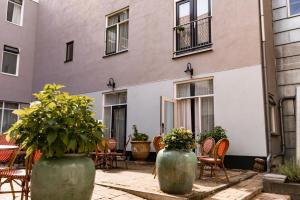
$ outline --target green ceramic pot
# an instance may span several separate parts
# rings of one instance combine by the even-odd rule
[[[85,155],[81,154],[69,154],[61,158],[55,159],[47,159],[43,158],[39,161],[33,166],[31,182],[31,199],[34,200],[90,200],[92,196],[94,186],[95,172],[95,168],[92,160]]]
[[[167,150],[163,149],[158,153],[156,161],[157,171],[160,189],[164,192],[172,194],[182,194],[191,193],[196,174],[197,160],[195,153],[191,151],[187,151]]]

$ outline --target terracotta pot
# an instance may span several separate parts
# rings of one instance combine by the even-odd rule
[[[144,161],[148,158],[150,151],[150,146],[151,142],[145,141],[132,141],[131,143],[131,147],[132,155],[134,159],[135,160],[140,161]]]
[[[172,194],[182,194],[191,193],[195,179],[195,175],[197,164],[197,159],[195,153],[191,151],[175,150],[166,150],[164,149],[159,151],[156,161],[157,173],[158,176],[160,189],[164,192]]]

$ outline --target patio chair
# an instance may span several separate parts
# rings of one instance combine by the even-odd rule
[[[155,151],[156,149],[156,154],[159,154],[157,153],[165,147],[165,146],[162,142],[162,136],[155,136],[153,139],[153,144]],[[155,163],[152,173],[154,176],[154,180],[156,177],[156,163]]]
[[[13,153],[14,155],[15,150],[2,150],[4,151],[0,151],[0,161],[2,164],[6,164],[11,160]],[[0,135],[0,145],[15,145],[15,141],[11,140],[13,141],[7,141],[6,138],[6,134],[2,134],[4,135]]]
[[[126,169],[128,169],[127,159],[126,150],[129,143],[131,139],[131,136],[128,136],[128,140],[127,140],[125,145],[124,148],[123,152],[119,153],[120,152],[109,152],[108,155],[109,157],[108,158],[112,160],[112,167],[114,162],[115,163],[115,167],[117,167],[117,162],[119,161],[123,161],[125,165]]]
[[[200,147],[201,156],[197,156],[198,160],[202,157],[210,157],[212,156],[215,144],[215,142],[214,138],[210,137],[209,137],[205,139],[202,143]]]
[[[217,142],[217,143],[214,148],[214,150],[213,157],[201,157],[200,160],[200,174],[199,178],[201,179],[202,175],[203,177],[204,167],[206,166],[210,166],[211,168],[211,176],[212,176],[214,168],[220,167],[224,172],[228,183],[229,181],[229,179],[227,174],[226,169],[224,165],[224,161],[225,155],[229,147],[229,140],[225,138]]]
[[[11,187],[11,191],[1,191],[0,193],[12,193],[14,200],[15,198],[15,194],[17,193],[21,193],[21,200],[26,199],[24,200],[28,200],[29,196],[30,189],[29,184],[31,176],[31,172],[33,163],[35,157],[36,152],[27,157],[25,160],[25,169],[13,169],[11,166],[9,169],[0,171],[0,178],[4,178],[6,180],[1,184],[6,183],[10,183]],[[15,191],[13,185],[13,181],[21,187],[21,191]]]
[[[101,144],[96,145],[96,147],[95,151],[96,152],[90,153],[95,155],[95,157],[94,161],[95,167],[99,166],[102,167],[100,166],[106,167],[107,159],[107,155],[109,147],[108,142],[108,140],[106,139],[102,139],[101,142]]]

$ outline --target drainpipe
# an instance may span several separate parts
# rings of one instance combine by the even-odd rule
[[[269,105],[268,98],[269,100],[268,92],[267,73],[266,51],[266,42],[265,33],[264,14],[264,9],[263,0],[259,0],[259,14],[260,22],[261,42],[261,50],[262,70],[263,92],[264,96],[264,102],[265,122],[265,131],[266,137],[267,155],[267,172],[270,172],[271,168],[270,164],[272,159],[271,137],[271,135],[269,132],[270,128],[269,127]]]

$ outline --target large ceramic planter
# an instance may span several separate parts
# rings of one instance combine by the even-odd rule
[[[132,141],[131,144],[131,148],[133,159],[139,161],[144,161],[148,158],[150,151],[150,146],[151,142],[143,141]]]
[[[160,189],[164,192],[172,194],[183,194],[190,193],[192,190],[193,184],[195,180],[197,163],[197,159],[195,153],[191,151],[185,151],[167,150],[163,149],[158,153],[156,161],[157,171]]]
[[[34,200],[89,200],[91,199],[94,186],[95,172],[95,168],[92,160],[85,155],[79,154],[72,154],[56,159],[45,159],[43,158],[39,161],[33,166],[31,184],[31,199]]]

